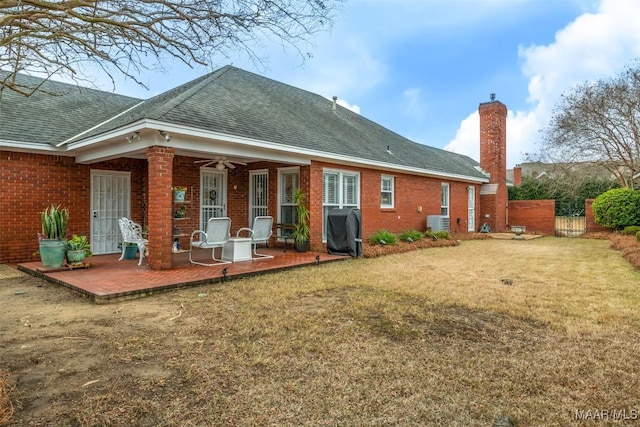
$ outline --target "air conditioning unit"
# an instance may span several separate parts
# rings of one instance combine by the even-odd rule
[[[428,228],[435,232],[440,231],[450,231],[450,219],[448,216],[436,215],[428,215],[427,218],[427,228]]]

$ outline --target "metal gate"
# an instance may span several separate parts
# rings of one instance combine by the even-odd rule
[[[585,233],[586,225],[586,221],[584,216],[556,216],[555,219],[555,235],[563,237],[577,237]]]

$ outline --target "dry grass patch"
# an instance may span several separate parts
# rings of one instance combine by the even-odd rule
[[[371,259],[357,259],[169,293],[117,306],[88,306],[67,291],[30,279],[32,301],[11,299],[11,310],[0,314],[1,369],[9,371],[21,395],[14,394],[14,425],[153,426],[248,425],[308,426],[329,425],[369,426],[412,425],[487,426],[503,413],[522,425],[593,425],[593,421],[575,421],[575,410],[614,409],[639,410],[640,293],[637,288],[640,277],[605,241],[543,238],[529,241],[469,241],[454,247],[421,250]],[[8,296],[13,288],[0,285],[0,292]],[[23,318],[28,315],[31,326],[25,328]],[[20,300],[27,303],[15,311]]]

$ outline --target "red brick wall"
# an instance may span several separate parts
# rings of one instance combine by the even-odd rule
[[[595,222],[594,214],[592,208],[592,206],[594,199],[585,199],[585,232],[589,233],[598,232],[611,232],[612,229],[604,227],[599,224]]]
[[[121,159],[89,165],[76,164],[75,159],[71,157],[0,151],[0,186],[2,193],[0,200],[0,263],[14,263],[38,260],[39,256],[32,256],[38,248],[37,233],[41,231],[40,214],[46,207],[52,204],[68,207],[70,211],[68,234],[90,235],[90,174],[92,169],[127,171],[131,171],[132,199],[131,203],[133,219],[142,223],[146,196],[146,160]]]
[[[0,263],[13,263],[40,259],[32,254],[38,249],[37,234],[40,230],[40,212],[51,203],[69,207],[71,215],[68,233],[90,235],[90,177],[91,169],[131,171],[131,204],[133,220],[149,227],[150,234],[161,237],[150,250],[154,268],[171,268],[172,258],[170,254],[173,226],[177,226],[185,234],[199,228],[200,180],[199,168],[193,164],[196,158],[176,156],[160,146],[149,150],[149,162],[154,161],[151,169],[147,160],[121,159],[89,165],[76,164],[74,158],[0,151],[0,182],[4,194],[0,201]],[[327,163],[313,162],[311,166],[300,166],[301,187],[308,190],[311,215],[311,237],[312,247],[323,250],[322,237],[322,172],[324,167],[361,172],[361,207],[365,239],[382,229],[398,233],[409,229],[426,230],[426,215],[440,215],[441,182],[450,183],[450,208],[451,228],[453,232],[467,232],[467,183],[398,173],[387,173],[395,177],[395,207],[391,209],[380,209],[380,182],[381,172],[373,169],[346,167]],[[248,226],[249,169],[265,169],[269,170],[269,211],[277,218],[277,168],[291,165],[264,162],[253,163],[247,167],[240,165],[228,172],[228,214],[232,220],[232,235],[238,228]],[[187,186],[187,220],[170,221],[177,206],[173,201],[170,189],[174,186]],[[475,185],[476,191],[476,211],[480,213],[479,185]],[[477,230],[481,224],[481,218],[477,217],[473,228]],[[181,238],[181,245],[186,248],[189,238]],[[153,185],[147,186],[148,174]]]
[[[329,168],[338,170],[359,171],[361,188],[360,201],[364,241],[382,229],[397,233],[412,229],[426,231],[426,219],[428,215],[440,215],[441,183],[450,183],[450,216],[452,232],[468,232],[468,187],[473,184],[437,178],[422,177],[399,173],[385,173],[374,169],[349,167],[313,161],[311,168],[312,182],[312,238],[313,242],[321,242],[322,232],[322,176],[323,168]],[[390,209],[380,207],[380,181],[383,174],[395,177],[395,207]],[[479,212],[479,185],[475,185],[476,191],[476,211]],[[479,221],[477,217],[473,229],[479,228]]]
[[[555,200],[514,200],[509,201],[508,224],[508,228],[512,225],[520,225],[526,226],[526,232],[532,234],[555,235]]]

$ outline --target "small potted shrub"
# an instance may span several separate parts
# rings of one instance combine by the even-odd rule
[[[84,260],[92,255],[89,243],[86,236],[73,235],[72,238],[66,241],[66,251],[67,261],[70,265],[79,264],[83,264]]]
[[[309,243],[310,233],[309,222],[310,212],[306,206],[306,195],[302,189],[299,188],[295,191],[293,199],[295,206],[296,223],[290,237],[294,240],[294,246],[298,252],[305,252],[309,250],[310,242]]]
[[[42,232],[38,235],[39,245],[39,253],[44,267],[56,269],[62,267],[65,258],[66,246],[65,237],[69,219],[69,210],[53,204],[40,213],[41,219]]]

